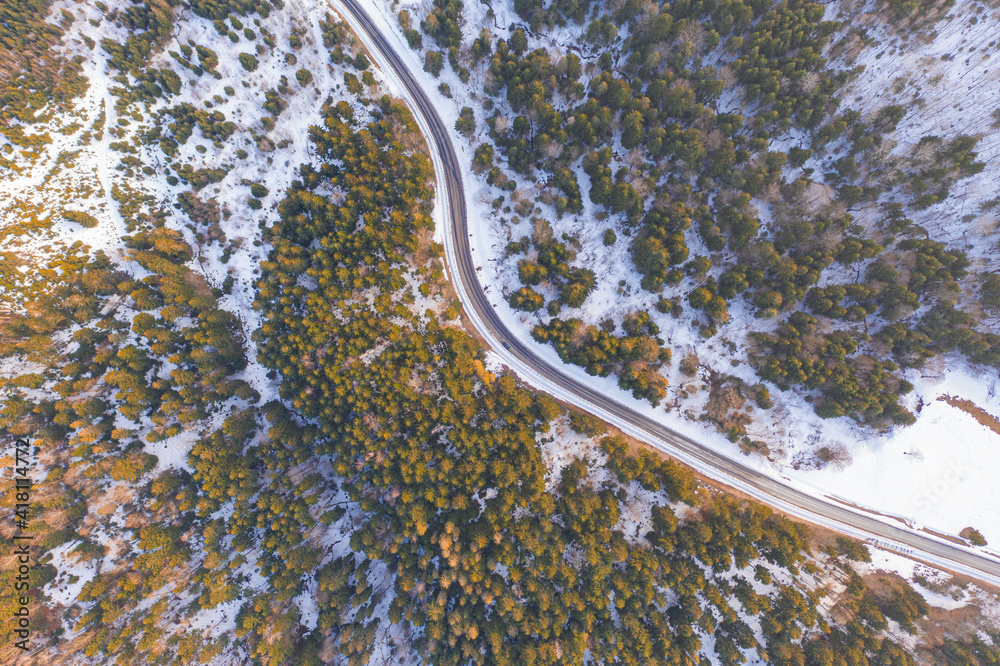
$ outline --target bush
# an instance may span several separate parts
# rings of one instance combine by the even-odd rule
[[[523,287],[510,296],[510,306],[516,310],[529,311],[536,311],[544,305],[544,297],[529,287]]]
[[[494,150],[492,146],[484,143],[477,147],[472,164],[473,171],[477,173],[481,173],[493,165],[494,155]]]
[[[364,90],[362,84],[355,75],[347,72],[344,72],[344,79],[345,85],[349,93],[356,96],[361,96]]]
[[[593,437],[605,434],[607,430],[605,423],[598,418],[592,415],[583,413],[585,414],[572,414],[570,417],[570,425],[573,431],[577,433]]]
[[[922,596],[905,582],[899,581],[892,590],[888,598],[883,597],[879,601],[878,605],[885,617],[894,620],[900,624],[904,630],[911,634],[916,634],[917,630],[914,621],[926,616],[931,609]]]
[[[256,70],[259,64],[257,59],[254,55],[246,53],[240,53],[238,56],[239,61],[244,70],[251,72]]]
[[[472,137],[476,130],[476,124],[473,110],[469,107],[463,107],[460,113],[460,115],[455,125],[456,130],[468,138]]]
[[[412,29],[404,29],[404,35],[411,49],[419,49],[422,45],[422,37],[419,31]]]
[[[305,68],[300,68],[296,73],[296,78],[299,83],[302,87],[309,85],[313,78],[311,72]]]
[[[803,149],[797,146],[790,148],[788,154],[789,162],[792,167],[801,167],[813,155],[813,151],[810,149]]]
[[[970,526],[963,529],[959,534],[962,537],[968,540],[972,545],[979,546],[986,546],[987,542],[983,535],[976,529]]]
[[[443,68],[444,61],[443,56],[440,52],[432,51],[427,53],[425,61],[424,70],[430,73],[435,77],[438,77]]]
[[[766,410],[773,408],[773,403],[768,390],[764,385],[760,384],[755,387],[754,392],[754,399],[759,408]]]
[[[980,276],[980,283],[979,294],[983,307],[993,310],[1000,309],[1000,275],[992,273],[982,273]]]
[[[180,93],[182,81],[178,75],[171,70],[161,70],[161,79],[167,89],[175,95]]]
[[[117,481],[125,481],[134,483],[149,471],[155,467],[157,460],[155,456],[140,452],[135,452],[119,458],[112,465],[109,471],[111,478]]]
[[[74,211],[64,210],[62,214],[65,219],[76,223],[86,228],[95,228],[98,224],[98,220],[90,214],[80,211]]]

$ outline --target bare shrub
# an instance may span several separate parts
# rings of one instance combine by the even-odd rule
[[[816,453],[816,458],[822,463],[822,467],[830,465],[837,469],[843,469],[850,464],[852,459],[850,453],[845,445],[841,442],[834,442],[820,448]]]

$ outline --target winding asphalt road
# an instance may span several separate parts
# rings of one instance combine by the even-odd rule
[[[934,565],[1000,587],[1000,560],[915,530],[898,527],[828,499],[802,492],[720,453],[641,414],[566,374],[563,370],[538,357],[508,329],[485,296],[471,254],[462,170],[449,134],[438,113],[407,65],[375,22],[356,0],[334,0],[348,21],[390,78],[400,85],[422,129],[428,136],[435,159],[446,226],[446,253],[453,282],[470,319],[503,360],[531,384],[604,419],[632,435],[694,467],[700,473],[739,490],[787,514]]]

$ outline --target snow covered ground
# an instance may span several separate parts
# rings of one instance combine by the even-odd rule
[[[968,399],[987,412],[1000,415],[1000,400],[994,394],[996,375],[949,356],[944,363],[906,374],[915,387],[910,406],[922,405],[916,426],[879,435],[859,429],[846,420],[822,421],[795,395],[774,395],[776,407],[768,413],[756,409],[749,435],[766,441],[780,455],[757,464],[823,493],[952,534],[971,524],[992,542],[1000,544],[1000,489],[991,481],[1000,469],[1000,436],[962,410],[935,399],[945,394]],[[926,42],[913,35],[905,42],[886,25],[876,46],[861,51],[855,63],[867,68],[844,95],[846,101],[878,99],[873,108],[909,100],[911,109],[894,135],[898,153],[927,134],[981,133],[980,156],[989,166],[983,173],[959,182],[949,200],[924,212],[916,221],[931,230],[939,230],[976,259],[978,270],[995,268],[996,221],[978,205],[994,195],[1000,134],[991,131],[992,112],[1000,101],[1000,71],[988,43],[998,31],[997,19],[988,15],[971,25],[972,2],[960,2],[935,26],[936,38]],[[242,71],[233,48],[204,20],[185,21],[165,52],[191,38],[217,49],[222,80],[188,75],[180,101],[212,98],[234,79],[253,78],[253,90],[242,89],[217,107],[242,127],[219,153],[196,134],[182,149],[181,159],[196,160],[198,144],[211,150],[204,159],[237,163],[224,181],[207,189],[218,200],[233,204],[246,199],[242,179],[265,181],[271,192],[258,213],[241,206],[221,224],[229,240],[243,238],[226,265],[221,262],[223,244],[206,247],[200,262],[211,283],[219,285],[228,274],[236,278],[233,294],[222,302],[243,320],[247,342],[258,323],[251,305],[256,266],[269,248],[248,242],[295,172],[275,167],[309,161],[304,129],[318,120],[320,90],[337,90],[341,84],[324,63],[311,62],[305,48],[302,61],[292,66],[273,58],[251,76]],[[120,249],[123,224],[109,195],[116,156],[108,149],[109,133],[82,149],[74,168],[62,177],[49,176],[55,156],[74,145],[102,112],[105,128],[118,125],[107,65],[98,48],[84,67],[92,86],[76,107],[83,127],[70,135],[55,134],[49,155],[15,178],[0,182],[11,215],[15,197],[40,206],[77,174],[92,174],[94,190],[87,209],[101,221],[95,230],[57,224],[55,233],[26,237],[21,251],[26,263],[44,264],[46,250],[79,240],[115,255]],[[685,319],[675,320],[655,312],[629,261],[626,236],[607,252],[599,252],[601,234],[615,221],[595,222],[590,202],[583,214],[551,220],[555,231],[578,234],[585,249],[577,260],[603,276],[584,308],[570,313],[592,323],[641,308],[652,313],[674,353],[674,365],[665,370],[673,391],[704,386],[704,376],[688,380],[677,369],[677,360],[695,349],[703,366],[753,381],[754,375],[724,342],[741,342],[741,331],[758,322],[734,303],[731,322],[715,340],[702,341]],[[503,246],[529,229],[504,223],[487,203],[497,194],[468,168],[475,143],[486,135],[481,117],[474,143],[454,134],[463,161],[473,233],[472,246],[490,296],[508,323],[526,339],[539,317],[511,311],[504,296],[518,284],[512,263],[498,260]],[[384,30],[394,32],[399,48],[451,126],[462,106],[474,106],[479,71],[467,87],[447,67],[439,81],[423,71],[418,57],[408,50],[392,16],[404,7],[420,17],[427,3],[390,4],[371,0]],[[315,76],[313,86],[295,93],[269,136],[277,143],[290,141],[265,157],[254,150],[246,163],[231,158],[238,146],[248,144],[261,101],[263,83],[294,74],[303,65]],[[735,457],[742,457],[736,447],[708,428],[687,420],[704,403],[705,390],[682,400],[672,393],[666,409],[653,410],[618,389],[613,380],[590,377],[577,367],[566,371]],[[469,2],[465,13],[467,42],[485,25],[502,37],[517,18],[507,5],[494,3],[495,20],[489,20],[485,4]],[[307,25],[306,42],[322,43],[316,22],[327,10],[325,2],[289,2],[288,11]],[[808,463],[817,449],[839,443],[846,447],[852,463],[818,470]],[[189,438],[179,438],[151,446],[163,466],[181,466]],[[255,362],[245,373],[248,381],[266,397],[276,389]],[[81,35],[122,37],[113,25],[89,26],[81,21]],[[295,22],[267,21],[279,43],[286,43]],[[143,183],[162,197],[169,188],[160,169]],[[98,9],[66,2],[66,8],[83,18],[101,20]],[[555,44],[575,41],[572,27],[554,33]],[[69,42],[68,54],[91,53],[78,38]],[[556,364],[560,362],[551,348],[535,345],[536,351]],[[449,99],[436,91],[440,82],[447,82],[455,98]],[[830,6],[831,18],[847,6]],[[965,57],[940,58],[961,51]],[[164,51],[161,66],[171,62]]]
[[[996,373],[969,368],[961,359],[951,357],[906,376],[916,387],[910,407],[919,409],[917,425],[876,436],[844,420],[820,421],[805,402],[791,395],[774,395],[776,407],[769,412],[756,411],[751,436],[767,440],[782,454],[772,461],[755,458],[748,462],[812,490],[952,534],[971,524],[1000,546],[1000,489],[994,480],[1000,471],[1000,435],[965,411],[937,399],[945,394],[968,400],[987,413],[1000,417],[1000,399],[995,395]],[[237,51],[204,20],[189,18],[164,51],[174,50],[189,37],[217,50],[222,78],[185,79],[184,94],[173,103],[223,97],[220,109],[241,128],[220,150],[196,134],[183,148],[178,162],[236,164],[225,179],[204,191],[235,209],[221,224],[229,242],[205,246],[198,264],[214,287],[230,275],[236,280],[233,292],[221,304],[241,318],[248,346],[259,321],[251,306],[257,267],[270,248],[252,243],[301,163],[310,161],[305,129],[319,120],[319,105],[327,92],[341,90],[341,72],[328,68],[321,49],[303,49],[295,66],[270,58],[254,75],[246,75],[236,59]],[[105,128],[118,126],[109,71],[99,48],[91,53],[79,39],[70,43],[68,53],[87,53],[90,90],[78,101],[76,114],[83,126],[73,134],[55,136],[51,152],[16,178],[0,181],[4,222],[14,224],[16,198],[41,207],[66,192],[71,183],[91,185],[94,193],[83,207],[100,220],[95,230],[61,223],[45,234],[26,236],[20,249],[27,272],[40,267],[77,239],[117,257],[126,227],[110,194],[113,182],[128,182],[114,168],[120,158],[109,149],[110,133],[82,147],[75,166],[62,178],[48,176],[60,152],[75,146],[103,112]],[[641,308],[655,316],[676,359],[667,372],[673,389],[685,387],[692,398],[669,397],[666,410],[638,402],[617,387],[614,379],[589,377],[581,368],[565,367],[565,371],[645,413],[736,458],[746,460],[733,444],[685,414],[699,410],[707,391],[690,389],[707,385],[704,368],[718,369],[751,381],[753,373],[724,342],[740,340],[741,330],[755,323],[749,312],[732,307],[732,323],[710,342],[700,340],[687,321],[659,316],[650,306],[651,296],[640,289],[627,252],[628,238],[623,235],[609,253],[583,251],[577,262],[603,274],[600,288],[575,315],[592,322]],[[990,191],[1000,166],[992,159],[998,147],[989,134],[990,115],[1000,84],[989,55],[979,56],[983,42],[998,31],[997,21],[987,17],[966,34],[969,3],[960,3],[938,28],[956,46],[975,46],[981,92],[961,110],[944,114],[959,125],[953,132],[985,133],[979,154],[990,163],[986,172],[959,184],[951,198],[916,221],[928,228],[935,222],[954,232],[954,243],[966,242],[980,269],[995,268],[993,220],[984,214],[956,226]],[[473,252],[490,296],[507,322],[543,359],[562,365],[553,349],[530,342],[529,331],[538,319],[511,311],[504,297],[516,283],[516,272],[498,259],[504,245],[527,229],[503,223],[488,203],[496,194],[470,168],[473,148],[484,136],[479,116],[480,135],[472,144],[454,133],[469,195]],[[392,16],[403,6],[370,0],[370,10],[433,97],[447,124],[453,125],[462,106],[475,106],[470,92],[482,88],[477,72],[466,87],[448,70],[438,80],[423,72],[421,60],[408,50]],[[296,92],[268,135],[277,147],[266,155],[251,149],[252,134],[264,133],[259,124],[263,91],[284,74]],[[329,6],[314,0],[287,0],[285,11],[296,20],[271,20],[266,23],[281,44],[287,44],[293,27],[305,27],[304,42],[323,45],[317,22]],[[937,61],[921,81],[910,84],[921,88],[927,109],[942,108],[962,85],[962,60]],[[95,571],[69,554],[70,543],[52,552],[61,574],[47,589],[58,603],[70,603]],[[858,95],[889,89],[903,52],[875,58],[875,48],[861,54],[873,63],[854,85]],[[584,214],[551,221],[557,232],[578,233],[585,248],[595,248],[612,218],[597,224],[588,201]],[[555,441],[544,449],[555,475],[559,467],[583,450],[593,452],[593,443],[571,434],[562,422]],[[160,460],[157,469],[186,466],[186,454],[195,439],[188,433],[147,447]],[[235,607],[226,605],[194,616],[191,626],[219,633],[232,628]],[[841,442],[853,462],[817,470],[795,462],[811,460],[816,449]],[[503,37],[506,31],[487,19],[485,4],[469,2],[466,11],[468,40],[477,35],[479,25],[488,25]],[[915,112],[904,119],[896,136],[901,148],[931,130]],[[260,212],[245,208],[248,193],[242,179],[261,181],[271,190]],[[276,395],[276,387],[254,361],[243,376],[267,399]],[[696,350],[704,371],[691,380],[680,373],[676,363],[688,350]],[[910,576],[913,563],[896,555],[878,553],[875,565]],[[155,175],[141,180],[158,199],[173,191],[160,164]],[[94,27],[79,19],[83,33],[95,38],[121,36],[111,24]],[[101,13],[89,4],[61,3],[80,18],[101,21]],[[315,622],[316,605],[308,593],[296,601],[308,625]],[[494,3],[497,24],[504,27],[518,19],[505,4]],[[293,73],[307,66],[315,76],[311,87],[299,90]],[[227,95],[223,87],[245,78],[256,84]],[[645,517],[638,507],[628,526],[640,530]],[[194,246],[193,234],[174,217],[167,224],[184,232]],[[556,40],[568,44],[576,37],[570,29],[557,33]],[[449,82],[453,100],[436,92],[441,81]],[[936,41],[923,47],[931,60],[939,53]],[[233,159],[240,146],[248,147],[249,160]],[[259,585],[263,580],[251,564],[245,572]],[[940,595],[934,598],[943,607],[960,602]],[[234,248],[227,264],[221,259],[225,248]],[[330,556],[347,552],[342,541]],[[160,67],[173,61],[163,52]],[[490,356],[494,363],[502,360],[502,352]],[[439,223],[437,240],[445,240]]]
[[[654,410],[618,388],[613,378],[590,377],[580,368],[564,366],[564,371],[622,402],[734,458],[741,459],[816,494],[828,496],[946,534],[956,534],[968,525],[979,529],[990,543],[1000,545],[1000,488],[994,481],[1000,470],[1000,435],[961,409],[937,400],[944,394],[972,401],[981,411],[1000,416],[1000,400],[995,396],[996,370],[972,367],[956,354],[930,362],[924,369],[907,371],[905,378],[916,386],[904,403],[919,416],[914,426],[878,433],[859,428],[849,419],[822,420],[813,413],[812,406],[791,393],[771,392],[776,406],[767,412],[756,408],[747,434],[770,445],[772,459],[746,458],[714,429],[693,421],[705,404],[709,369],[758,382],[742,351],[748,330],[770,330],[774,323],[755,319],[742,303],[730,304],[731,322],[709,341],[701,340],[688,315],[677,319],[654,311],[655,296],[642,290],[627,250],[630,239],[611,217],[599,222],[586,195],[583,214],[547,217],[557,238],[564,232],[576,235],[584,246],[575,263],[599,274],[598,288],[580,309],[564,309],[563,317],[576,317],[593,324],[640,309],[650,312],[674,356],[673,364],[663,370],[671,384],[665,406]],[[869,31],[881,41],[860,53],[852,65],[865,64],[866,70],[843,92],[844,106],[873,110],[898,102],[910,110],[891,139],[896,143],[895,153],[903,154],[923,136],[935,133],[947,138],[964,132],[983,137],[976,149],[988,169],[953,186],[951,197],[914,217],[936,237],[970,253],[976,271],[996,270],[997,221],[979,206],[997,195],[993,186],[1000,171],[997,153],[1000,137],[991,127],[1000,89],[1000,69],[988,44],[1000,31],[1000,18],[986,13],[970,21],[980,10],[970,1],[960,2],[934,26],[934,39],[898,37],[885,20]],[[481,88],[482,74],[473,67],[471,83],[463,85],[448,67],[438,80],[423,71],[421,57],[409,50],[393,16],[404,8],[415,18],[425,15],[428,3],[368,1],[369,10],[384,31],[392,31],[396,47],[418,77],[448,126],[453,126],[463,105],[477,108],[478,135],[470,141],[453,132],[459,158],[463,162],[473,254],[484,289],[505,321],[540,357],[562,366],[553,348],[531,342],[530,329],[548,316],[513,312],[505,297],[519,286],[514,262],[501,259],[507,242],[530,234],[530,223],[494,211],[489,202],[501,193],[471,171],[472,152],[488,136],[473,94]],[[503,38],[517,18],[505,3],[491,3],[496,22],[487,17],[485,4],[466,4],[465,48],[484,26]],[[530,48],[545,47],[557,59],[579,35],[566,27],[545,42],[530,37]],[[678,361],[690,352],[697,353],[701,369],[695,378],[687,378],[678,370]],[[824,447],[845,451],[840,464],[823,465],[815,456]],[[600,240],[606,228],[616,228],[618,242],[608,250]],[[827,19],[849,9],[847,2],[828,6]],[[452,100],[437,92],[441,81],[450,85]],[[533,187],[524,183],[518,193],[533,199]],[[530,383],[551,390],[541,378],[526,377]],[[698,237],[689,235],[693,255],[698,252]],[[941,60],[942,55],[959,51],[967,56]],[[587,175],[578,173],[582,191],[588,187]],[[892,85],[902,75],[905,84]]]
[[[149,105],[121,105],[119,84],[100,43],[105,37],[123,43],[129,32],[109,17],[116,2],[106,11],[91,3],[56,2],[53,9],[56,18],[63,10],[75,18],[62,44],[65,57],[84,56],[83,71],[90,86],[73,104],[73,108],[27,130],[28,135],[48,132],[53,141],[35,155],[22,153],[0,136],[0,148],[18,168],[0,170],[0,238],[24,278],[17,287],[46,289],[46,277],[58,275],[59,261],[80,250],[73,245],[82,242],[91,253],[102,251],[135,278],[146,275],[140,266],[126,260],[123,236],[129,232],[113,193],[116,188],[133,188],[167,210],[166,227],[180,232],[196,253],[191,265],[213,287],[222,288],[228,276],[233,279],[232,291],[218,302],[239,319],[250,367],[238,375],[259,392],[262,404],[277,397],[277,384],[257,360],[252,334],[261,324],[252,306],[260,264],[271,248],[260,241],[263,225],[276,216],[275,209],[303,163],[314,163],[308,129],[321,122],[323,101],[343,99],[352,105],[359,122],[371,117],[364,105],[345,89],[344,74],[352,65],[332,65],[320,25],[330,8],[322,2],[287,0],[283,11],[251,24],[257,33],[256,43],[243,38],[237,46],[214,29],[212,21],[197,17],[187,7],[176,9],[173,34],[151,64],[176,71],[182,79],[181,94]],[[120,163],[127,153],[112,148],[112,141],[133,147],[132,139],[158,122],[156,112],[184,102],[221,112],[238,127],[228,140],[215,145],[197,129],[169,165],[157,143],[134,143],[139,167],[129,174]],[[231,165],[226,178],[199,191],[201,201],[216,200],[222,214],[218,224],[225,236],[215,242],[197,237],[195,226],[171,204],[190,187],[167,180],[183,162],[198,168]],[[157,465],[139,482],[140,486],[168,468],[191,470],[187,457],[192,446],[206,433],[218,429],[237,399],[231,399],[200,423],[188,424],[182,433],[161,441],[145,441],[145,452],[157,456]],[[57,575],[44,589],[53,604],[67,608],[75,604],[83,586],[101,570],[101,560],[84,559],[71,551],[81,543],[77,538],[50,551]],[[115,485],[88,498],[97,509],[88,519],[90,541],[110,546],[104,569],[115,560],[124,509],[114,503]],[[193,614],[187,627],[215,637],[232,634],[241,599]],[[169,55],[190,41],[211,49],[219,56],[218,77],[181,68]],[[317,527],[316,539],[333,557],[349,553],[350,524]],[[270,115],[263,107],[265,90],[278,87],[283,76],[288,81],[287,104],[270,129],[260,120]],[[267,586],[252,552],[233,575],[243,577],[249,590],[263,590]],[[245,72],[238,59],[239,52],[255,52],[267,28],[277,44],[259,55],[260,65],[254,73]],[[316,628],[315,583],[297,601],[308,629]],[[90,229],[62,219],[62,207],[92,215],[98,224]],[[268,187],[261,211],[249,208],[248,180]],[[35,369],[15,358],[0,363],[0,374],[6,378]],[[295,76],[304,67],[313,77],[304,85]],[[146,417],[138,429],[142,438],[154,424]],[[123,306],[119,315],[124,319],[134,316],[135,311]],[[65,627],[71,640],[73,622],[67,614]],[[293,33],[301,39],[301,47],[291,47]]]

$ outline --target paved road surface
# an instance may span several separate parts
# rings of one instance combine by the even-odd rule
[[[634,436],[681,459],[705,475],[737,488],[782,511],[802,519],[910,556],[995,585],[1000,585],[1000,561],[990,557],[910,529],[894,526],[843,505],[796,490],[761,472],[740,463],[658,423],[575,379],[537,356],[508,330],[483,293],[471,254],[462,173],[450,136],[436,110],[400,56],[363,7],[355,0],[337,0],[346,11],[345,17],[370,49],[392,69],[385,74],[395,77],[406,93],[421,126],[429,133],[438,173],[444,176],[445,219],[450,233],[446,246],[452,277],[473,322],[494,348],[517,371],[530,379],[542,378],[552,393],[604,418]]]

